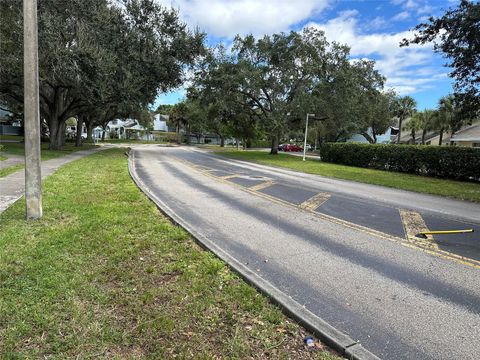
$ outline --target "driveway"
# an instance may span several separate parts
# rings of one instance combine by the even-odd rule
[[[191,148],[171,148],[151,146],[134,148],[132,167],[149,193],[163,205],[167,211],[175,213],[189,229],[207,238],[217,247],[234,258],[261,279],[334,327],[360,343],[377,356],[387,359],[476,359],[480,349],[480,206],[476,204],[311,175],[226,159]],[[474,233],[451,235],[437,235],[423,240],[415,236],[420,230],[475,229]]]

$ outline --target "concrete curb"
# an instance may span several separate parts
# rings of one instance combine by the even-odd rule
[[[129,173],[136,184],[159,209],[163,213],[175,223],[189,232],[202,247],[212,252],[227,264],[245,280],[271,299],[271,301],[281,307],[284,312],[318,337],[323,342],[338,352],[345,357],[352,360],[379,360],[379,358],[367,350],[360,344],[352,339],[347,335],[336,329],[325,321],[308,310],[258,275],[212,242],[203,234],[195,230],[183,219],[179,216],[151,191],[138,175],[135,168],[135,151],[130,149],[128,164]]]

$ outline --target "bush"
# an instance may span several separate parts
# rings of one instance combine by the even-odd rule
[[[321,148],[321,155],[322,161],[353,166],[417,174],[422,175],[463,180],[480,180],[480,149],[451,146],[434,146],[378,144],[338,143],[324,143]]]
[[[156,141],[163,142],[181,142],[183,137],[182,134],[178,134],[174,132],[169,132],[153,131],[152,133],[154,136]]]
[[[0,152],[5,150],[5,146],[0,144]]]

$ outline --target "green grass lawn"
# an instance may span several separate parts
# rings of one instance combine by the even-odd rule
[[[379,185],[400,189],[424,193],[449,197],[459,199],[480,202],[480,184],[476,183],[441,179],[408,174],[355,167],[326,163],[313,159],[308,159],[303,163],[302,158],[280,153],[275,156],[266,152],[256,151],[219,150],[218,153],[231,158],[256,162],[262,164],[282,167],[302,172],[336,178],[356,181],[364,183]]]
[[[16,164],[18,165],[14,165],[0,169],[0,178],[7,176],[15,172],[24,168],[24,164]]]
[[[3,161],[7,159],[7,157],[0,154],[0,161]]]
[[[18,202],[0,216],[2,227],[0,234],[0,358],[122,358],[200,358],[254,358],[337,359],[334,355],[324,350],[309,351],[303,346],[304,330],[286,316],[253,288],[248,285],[212,254],[201,249],[184,231],[167,220],[133,183],[128,173],[124,149],[109,149],[63,166],[44,182],[44,217],[36,221],[24,221],[24,199]]]
[[[0,135],[0,143],[2,139],[3,140],[14,140],[23,141],[24,137],[23,136],[13,135]]]
[[[96,147],[95,145],[91,144],[85,144],[81,147],[75,147],[73,143],[67,143],[62,150],[48,150],[48,143],[41,143],[41,160],[49,160],[55,158],[61,157],[72,153],[78,151],[90,149]],[[24,156],[24,143],[1,143],[4,147],[3,151],[0,153],[0,157],[4,156],[7,159],[9,154],[15,155],[19,155]],[[0,178],[4,177],[12,173],[24,168],[24,164],[17,164],[0,170]]]
[[[78,151],[85,150],[96,147],[96,145],[90,144],[85,144],[81,147],[75,147],[73,143],[68,143],[60,150],[48,150],[49,143],[41,143],[41,156],[42,160],[47,160],[59,157]],[[24,143],[1,143],[5,148],[2,154],[8,156],[8,154],[19,155],[24,155]]]

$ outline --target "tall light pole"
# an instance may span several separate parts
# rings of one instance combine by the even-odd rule
[[[306,159],[306,148],[307,142],[308,124],[309,116],[314,117],[315,117],[315,114],[307,114],[306,119],[305,135],[304,142],[303,157],[303,161],[307,160]]]
[[[26,215],[27,219],[39,219],[42,215],[42,190],[41,186],[40,141],[39,88],[38,63],[38,40],[37,17],[37,0],[23,0],[24,24],[24,120],[25,162],[25,183]]]

